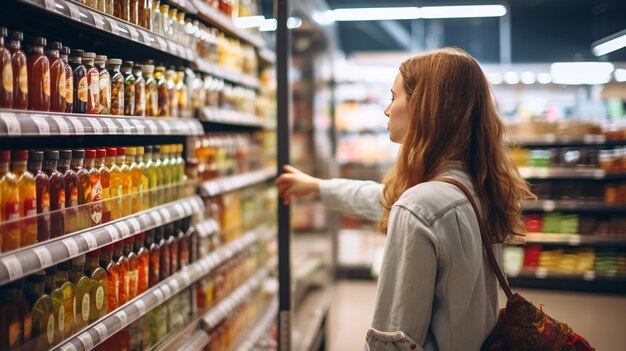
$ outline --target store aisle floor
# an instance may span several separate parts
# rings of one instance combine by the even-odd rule
[[[531,301],[541,303],[548,314],[562,321],[567,321],[574,330],[585,336],[598,351],[618,351],[623,350],[626,343],[626,334],[623,329],[626,324],[626,298],[614,295],[538,290],[516,290]],[[376,293],[376,283],[367,281],[339,281],[336,286],[329,316],[328,345],[328,351],[361,350],[372,318]],[[502,294],[501,303],[505,301]]]

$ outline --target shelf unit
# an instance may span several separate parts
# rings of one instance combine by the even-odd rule
[[[575,234],[545,233],[526,233],[526,244],[554,245],[561,246],[586,246],[609,247],[626,247],[626,237],[619,237],[603,236],[599,234],[591,234],[587,235]]]
[[[520,167],[519,171],[522,176],[527,179],[592,179],[596,180],[615,179],[626,179],[626,172],[610,172],[597,168],[562,167]]]
[[[200,121],[205,122],[228,125],[238,127],[258,128],[272,130],[276,128],[275,123],[251,114],[241,113],[241,112],[212,108],[204,108],[199,111],[199,117]]]
[[[603,201],[575,200],[539,200],[535,201],[524,201],[524,211],[529,212],[574,212],[597,213],[626,213],[626,205],[621,205],[607,204]]]
[[[200,189],[202,196],[211,197],[259,183],[274,178],[276,175],[276,169],[273,167],[263,169],[243,174],[219,178],[214,180],[207,181],[201,184]]]
[[[585,276],[560,275],[556,274],[546,274],[534,272],[523,272],[516,276],[509,275],[507,279],[512,288],[532,288],[571,291],[603,293],[622,294],[626,294],[626,277],[596,277],[591,275]]]
[[[245,351],[254,350],[256,345],[268,333],[275,322],[276,316],[278,312],[278,302],[275,298],[272,303],[268,306],[266,310],[263,314],[261,318],[256,322],[257,326],[250,333],[247,339],[244,340],[233,350],[238,351]]]

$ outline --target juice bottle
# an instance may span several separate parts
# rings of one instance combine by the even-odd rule
[[[113,220],[117,219],[121,217],[122,186],[121,179],[121,173],[119,168],[116,164],[117,148],[111,147],[107,147],[107,156],[105,160],[105,164],[109,171],[110,183],[110,194],[111,198],[110,202],[111,208],[111,219]]]
[[[27,171],[28,150],[13,150],[11,156],[13,163],[13,171],[18,179],[19,193],[18,191],[20,217],[22,218],[20,222],[20,233],[21,231],[20,246],[22,247],[34,244],[37,240],[37,204],[35,179],[32,173]]]
[[[175,158],[176,170],[175,175],[176,173],[176,181],[180,183],[186,181],[185,172],[185,162],[182,156],[183,152],[183,144],[176,144],[176,151]]]
[[[18,350],[21,343],[30,340],[30,333],[32,322],[32,318],[28,310],[28,306],[22,294],[23,281],[20,280],[9,284],[2,288],[2,294],[3,298],[0,307],[0,313],[2,313],[2,318],[0,318],[0,349],[5,350]],[[25,338],[24,331],[28,334]]]
[[[162,226],[155,229],[155,242],[159,247],[159,281],[166,279],[170,274],[170,252],[168,243],[164,236],[165,228]]]
[[[146,232],[145,240],[144,244],[146,249],[148,250],[149,258],[148,281],[148,287],[152,287],[159,282],[160,274],[160,248],[154,239],[155,232],[154,228]]]
[[[0,75],[2,84],[0,86],[0,108],[12,108],[13,100],[13,71],[11,59],[11,54],[8,49],[6,49],[4,41],[7,36],[7,27],[0,27]]]
[[[174,67],[169,67],[165,73],[165,79],[167,84],[167,88],[169,99],[169,117],[180,117],[178,109],[176,87],[176,73],[173,68]]]
[[[126,161],[130,168],[132,183],[131,191],[132,195],[132,212],[136,213],[142,210],[143,198],[144,193],[147,181],[143,173],[144,164],[143,161],[144,147],[137,147],[133,148],[127,148],[127,159]]]
[[[158,108],[157,107],[158,112],[157,117],[170,117],[170,99],[168,87],[168,83],[165,78],[165,67],[161,66],[157,66],[155,71],[154,78],[157,84]]]
[[[134,61],[126,61],[122,64],[121,71],[124,78],[124,102],[125,100],[124,109],[124,115],[133,116],[135,109],[135,90],[136,82],[135,78],[132,73],[132,68],[134,65]]]
[[[152,146],[148,145],[148,146],[143,147],[144,153],[143,158],[143,162],[139,163],[142,165],[141,169],[143,178],[145,182],[143,188],[144,190],[143,195],[143,199],[142,208],[147,209],[151,207],[151,198],[153,195],[154,190],[156,186],[156,178],[151,179],[151,171],[148,166],[152,159]]]
[[[96,114],[100,113],[100,84],[99,80],[100,76],[99,69],[94,66],[94,62],[96,57],[96,54],[92,52],[85,52],[83,55],[83,63],[87,71],[88,96],[87,97],[87,114]]]
[[[132,71],[135,81],[135,103],[133,115],[142,117],[146,116],[146,82],[142,74],[142,66],[137,64],[133,66]]]
[[[103,208],[102,219],[102,223],[108,223],[111,219],[111,198],[110,177],[110,173],[108,168],[105,163],[105,159],[107,155],[107,150],[102,148],[96,150],[97,156],[95,166],[100,174],[100,182],[102,190],[102,198]]]
[[[160,146],[161,163],[162,175],[162,183],[164,187],[163,192],[164,190],[164,199],[166,203],[172,200],[171,198],[172,192],[171,193],[172,175],[172,168],[170,164],[170,160],[169,156],[170,150],[170,145],[166,144]]]
[[[125,107],[124,100],[124,77],[120,71],[122,60],[113,58],[107,60],[107,69],[109,73],[110,77],[111,85],[111,106],[110,113],[113,115],[123,115]]]
[[[170,255],[170,274],[173,274],[178,271],[178,254],[179,250],[178,245],[178,238],[177,234],[175,230],[171,230],[166,232],[167,236],[167,246],[169,247]]]
[[[86,67],[82,63],[82,59],[84,54],[84,50],[73,49],[70,54],[69,63],[73,71],[73,113],[87,113],[89,89]]]
[[[73,334],[75,330],[75,314],[74,314],[76,303],[76,287],[69,279],[70,262],[66,261],[57,265],[57,271],[55,279],[55,287],[61,290],[63,294],[64,318],[64,332],[65,338]]]
[[[138,266],[139,264],[137,255],[133,252],[133,248],[134,240],[131,236],[124,241],[124,255],[128,260],[128,269],[127,273],[128,281],[128,300],[134,299],[137,295],[138,281]]]
[[[28,72],[27,59],[25,54],[21,48],[21,42],[23,39],[23,32],[11,31],[8,37],[9,41],[8,45],[10,50],[13,75],[13,102],[12,107],[13,109],[24,110],[28,108]]]
[[[70,113],[73,111],[74,93],[74,82],[73,71],[68,61],[70,53],[70,48],[65,46],[60,49],[60,57],[63,63],[66,81],[65,84],[65,112]]]
[[[37,242],[48,240],[50,236],[50,212],[49,176],[42,170],[43,155],[44,155],[43,151],[30,150],[29,152],[28,171],[34,175],[35,179],[36,192],[37,210]]]
[[[178,243],[178,262],[179,269],[181,269],[190,264],[190,255],[189,238],[185,235],[185,231],[183,231],[182,226],[182,220],[177,223],[178,225],[176,230],[176,234]]]
[[[122,306],[128,301],[129,291],[129,277],[127,273],[129,268],[129,263],[127,257],[123,255],[123,247],[124,241],[117,241],[114,245],[113,258],[119,268],[119,279],[118,302],[118,306]]]
[[[91,281],[84,273],[84,265],[86,261],[85,255],[81,255],[71,259],[71,268],[69,275],[70,281],[76,286],[75,325],[75,330],[80,331],[88,325],[90,320],[90,305]]]
[[[158,96],[157,83],[154,77],[154,65],[143,64],[142,71],[145,81],[146,105],[146,115],[154,117],[158,116]]]
[[[71,168],[76,173],[77,183],[78,215],[77,222],[79,230],[85,229],[89,227],[91,222],[91,218],[89,206],[91,191],[91,184],[89,170],[84,167],[85,149],[73,149],[72,154]]]
[[[44,48],[46,45],[46,39],[41,37],[34,37],[31,41],[27,48],[28,84],[28,93],[29,102],[28,107],[30,110],[45,111],[50,111],[50,63],[48,59],[44,54]]]
[[[159,169],[157,169],[157,161],[160,162],[159,158],[155,158],[155,149],[158,156],[160,148],[157,144],[156,146],[146,146],[144,150],[145,152],[145,165],[144,169],[148,180],[148,185],[150,196],[150,207],[155,207],[161,204],[160,195],[161,193],[159,181]]]
[[[122,207],[121,214],[123,217],[131,215],[131,198],[132,180],[129,167],[126,163],[126,147],[117,147],[117,155],[116,162],[119,168],[121,176],[121,186],[122,202],[121,200]]]
[[[78,201],[77,178],[76,173],[70,166],[72,158],[72,150],[68,149],[59,150],[59,161],[56,169],[62,174],[65,186],[65,233],[72,233],[78,230]]]
[[[31,316],[31,341],[22,349],[28,349],[43,350],[48,349],[54,345],[55,339],[58,339],[58,328],[56,328],[56,321],[54,313],[54,308],[52,300],[50,296],[44,292],[44,285],[46,276],[44,271],[39,271],[27,277],[25,289],[25,297],[29,304]]]
[[[65,320],[64,297],[63,292],[59,287],[55,287],[55,279],[57,272],[56,265],[45,269],[45,279],[44,292],[50,296],[53,304],[53,314],[55,321],[55,327],[54,338],[52,344],[55,345],[61,342],[65,337],[65,333],[64,329],[65,325]]]
[[[86,260],[85,273],[91,280],[90,303],[89,309],[90,313],[89,318],[89,322],[92,323],[101,317],[107,314],[108,308],[108,278],[107,273],[99,264],[99,258],[102,250],[98,249],[88,253]]]
[[[100,266],[104,267],[107,275],[107,285],[108,283],[107,294],[108,299],[107,308],[107,312],[110,312],[116,309],[118,305],[119,287],[120,283],[119,279],[120,271],[117,263],[113,261],[114,244],[106,245],[102,250],[100,258]]]
[[[50,111],[57,112],[65,112],[66,108],[66,74],[65,65],[63,61],[60,57],[60,51],[63,45],[59,42],[50,42],[45,53],[50,63]]]
[[[99,95],[100,99],[99,104],[99,114],[110,114],[111,108],[111,85],[110,74],[106,68],[107,56],[103,55],[97,55],[94,63],[99,72],[99,81],[100,91]]]
[[[188,229],[185,232],[186,242],[188,246],[189,254],[189,262],[191,263],[197,261],[199,256],[198,251],[198,234],[194,227],[187,225]]]
[[[184,68],[179,68],[179,71],[176,71],[176,92],[178,108],[179,113],[181,117],[190,117],[190,114],[188,113],[189,103],[188,104],[189,95],[187,90],[187,86],[185,83],[185,77]]]
[[[20,247],[20,225],[19,218],[20,214],[19,207],[19,190],[18,179],[14,173],[9,170],[9,164],[11,155],[10,151],[0,151],[0,234],[2,238],[2,243],[1,248],[3,253]]]
[[[90,217],[90,224],[92,227],[102,223],[103,206],[102,199],[103,199],[99,168],[95,166],[94,162],[98,152],[94,149],[87,149],[85,152],[85,169],[87,169],[89,173],[90,185],[89,205]]]
[[[145,234],[143,233],[138,233],[134,238],[134,251],[138,259],[138,269],[137,290],[137,294],[140,294],[147,290],[149,282],[149,254],[148,249],[144,248]]]

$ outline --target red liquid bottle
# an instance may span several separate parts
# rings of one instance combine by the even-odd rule
[[[50,42],[45,53],[50,62],[50,111],[57,112],[65,112],[66,108],[66,84],[65,65],[60,56],[60,51],[63,45],[59,42]]]
[[[155,230],[151,229],[145,233],[145,240],[144,244],[146,249],[148,250],[149,256],[148,283],[148,287],[152,287],[159,282],[160,274],[160,248],[158,244],[154,240]]]
[[[103,206],[102,219],[102,223],[108,223],[111,219],[111,205],[110,172],[106,164],[105,160],[107,156],[107,149],[102,148],[97,150],[97,156],[95,166],[98,170],[100,174],[100,182],[102,189],[102,200]]]
[[[72,150],[69,149],[59,150],[59,161],[56,169],[63,175],[65,187],[65,233],[72,233],[78,231],[78,199],[77,178],[76,173],[70,166],[72,158]]]
[[[123,248],[124,240],[115,243],[113,255],[113,259],[117,264],[120,270],[119,279],[118,302],[118,306],[122,306],[124,304],[128,301],[129,291],[129,278],[128,274],[129,264],[128,258],[123,254]]]
[[[85,67],[82,63],[82,58],[84,54],[84,50],[77,50],[75,49],[71,51],[69,59],[70,66],[73,71],[73,113],[87,113],[87,109],[89,89],[87,78],[87,71]]]
[[[27,163],[28,170],[35,177],[37,216],[37,241],[41,242],[49,239],[50,235],[50,206],[49,177],[42,169],[42,164],[44,155],[43,151],[30,150],[28,164]]]
[[[77,191],[77,197],[78,209],[77,224],[78,230],[87,229],[90,225],[91,220],[88,205],[90,199],[91,185],[89,174],[89,171],[84,167],[85,149],[76,149],[72,151],[71,169],[76,173],[77,183],[76,181]]]
[[[85,52],[83,56],[83,63],[87,71],[88,96],[87,109],[87,114],[98,114],[100,111],[99,104],[100,106],[100,85],[99,80],[100,74],[98,69],[94,65],[96,54],[92,52]]]
[[[108,285],[108,312],[114,311],[119,305],[119,297],[120,275],[120,269],[117,263],[113,261],[113,257],[114,245],[112,244],[104,247],[102,250],[100,258],[100,266],[104,267],[107,273]]]
[[[159,282],[169,277],[170,271],[170,248],[167,241],[164,237],[164,232],[165,228],[162,226],[155,229],[155,241],[160,248],[159,252],[160,256],[159,275]]]
[[[28,108],[28,74],[27,59],[25,54],[21,48],[21,42],[23,39],[23,32],[10,31],[9,34],[9,42],[8,42],[11,54],[13,77],[13,104],[12,108],[15,109],[24,110]]]
[[[63,176],[60,172],[57,171],[57,164],[59,160],[59,151],[55,150],[46,150],[44,153],[44,160],[43,169],[49,177],[50,191],[50,238],[55,238],[64,235],[65,231],[64,215],[65,203],[65,186]]]
[[[179,250],[178,245],[178,237],[175,229],[171,229],[173,230],[167,232],[168,236],[167,240],[169,248],[170,254],[170,274],[173,274],[178,271],[178,254]]]
[[[0,90],[0,108],[12,108],[13,100],[13,71],[11,59],[11,55],[8,49],[6,49],[4,41],[7,36],[7,31],[6,27],[0,27],[0,75],[1,79]]]
[[[140,294],[147,290],[149,282],[149,251],[144,247],[145,237],[145,233],[140,233],[134,237],[134,251],[137,256],[138,260],[138,275],[137,294]]]
[[[66,81],[65,84],[65,100],[66,104],[65,108],[65,112],[70,113],[73,111],[73,100],[74,92],[73,75],[73,71],[68,62],[70,51],[70,47],[62,47],[60,51],[60,57],[62,61],[64,66],[65,76]]]
[[[29,101],[28,107],[30,110],[43,111],[50,111],[50,63],[48,59],[44,54],[44,48],[46,45],[46,39],[41,37],[34,37],[31,41],[27,48],[28,81]]]
[[[127,273],[128,279],[128,300],[134,299],[137,295],[138,279],[138,273],[139,263],[137,255],[133,251],[134,238],[129,236],[124,242],[124,255],[128,260],[128,269]]]

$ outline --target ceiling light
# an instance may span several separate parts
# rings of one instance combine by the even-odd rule
[[[551,66],[551,71],[553,82],[557,84],[580,85],[584,84],[589,85],[595,85],[608,83],[611,79],[611,75],[614,70],[614,66],[612,63],[604,62],[562,62],[560,63],[553,63]]]
[[[538,73],[537,76],[537,81],[541,84],[548,84],[552,82],[552,77],[550,73]]]
[[[626,82],[626,69],[616,69],[614,75],[616,81],[619,82]]]
[[[517,72],[515,72],[509,71],[504,74],[504,81],[508,84],[518,84],[520,80],[519,81],[519,76]]]
[[[265,19],[258,29],[261,31],[275,31],[277,28],[277,20],[273,18],[268,18],[270,19]],[[287,26],[289,29],[298,28],[302,25],[302,20],[298,17],[289,17],[287,22]]]
[[[534,84],[536,81],[535,75],[534,73],[529,71],[524,71],[526,72],[522,72],[520,76],[522,84],[528,84],[526,85]]]
[[[426,19],[461,18],[498,17],[506,15],[507,11],[506,7],[502,5],[470,5],[468,6],[436,6],[414,7],[385,7],[363,8],[342,8],[326,11],[323,18],[316,19],[318,22],[349,21],[399,20]]]
[[[302,25],[302,21],[301,18],[297,17],[289,17],[287,21],[287,27],[291,29],[298,28]]]
[[[243,17],[239,17],[235,19],[234,23],[237,28],[241,28],[243,29],[261,27],[263,24],[265,20],[265,16],[245,16]]]
[[[592,51],[595,56],[602,56],[625,47],[626,47],[626,30],[623,30],[609,37],[609,40],[603,39],[599,41],[592,44]]]
[[[420,8],[420,12],[421,18],[428,19],[451,18],[468,18],[491,17],[501,17],[506,15],[507,11],[506,7],[502,5],[471,5],[467,6],[429,6]]]

